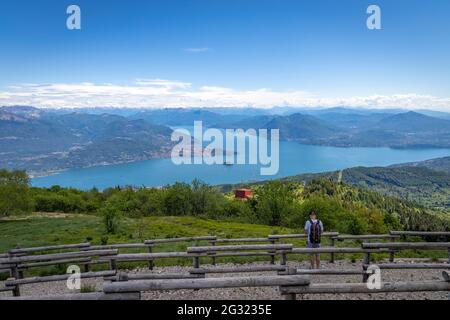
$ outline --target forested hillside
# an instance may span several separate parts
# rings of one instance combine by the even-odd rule
[[[47,189],[29,187],[25,172],[12,172],[2,171],[0,181],[0,214],[4,216],[36,212],[82,213],[102,216],[105,224],[105,232],[112,233],[116,232],[123,217],[134,218],[149,216],[190,216],[285,227],[302,229],[311,209],[316,210],[328,229],[344,233],[357,234],[386,232],[390,229],[431,230],[449,230],[449,218],[442,212],[422,207],[414,203],[383,195],[364,188],[354,187],[324,179],[311,180],[307,183],[288,181],[274,181],[252,186],[255,196],[247,201],[236,200],[232,193],[221,193],[215,188],[197,181],[190,184],[179,183],[162,188],[111,188],[101,192],[95,189],[88,191],[61,188],[57,186]]]
[[[173,145],[170,139],[172,130],[164,126],[151,124],[143,120],[132,120],[121,116],[105,114],[98,115],[78,113],[61,114],[52,112],[46,112],[33,108],[0,108],[0,168],[17,169],[25,169],[32,172],[46,172],[70,168],[77,168],[137,161],[168,156]]]
[[[381,194],[391,196],[412,202],[420,206],[437,209],[450,214],[450,157],[442,158],[387,167],[358,167],[337,171],[313,174],[302,174],[281,179],[280,181],[307,183],[315,179],[325,179],[335,182],[333,183],[342,182],[350,186],[366,188],[377,192]],[[218,188],[224,192],[229,192],[234,188],[244,185],[223,185]],[[259,182],[251,185],[263,184],[266,182]]]
[[[415,162],[391,166],[394,167],[405,167],[403,166],[412,167],[424,167],[435,170],[440,171],[444,171],[448,173],[450,173],[450,157],[445,157],[443,158],[432,159],[428,160],[419,162]]]
[[[428,207],[445,208],[450,209],[450,173],[433,170],[426,167],[400,167],[396,168],[354,168],[342,171],[342,182],[352,185],[369,188],[381,193],[416,202]]]

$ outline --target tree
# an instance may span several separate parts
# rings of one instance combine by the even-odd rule
[[[32,202],[29,193],[29,178],[25,171],[9,171],[4,169],[0,171],[0,216],[6,216],[21,213],[29,213],[32,209]]]
[[[272,226],[279,226],[283,224],[285,219],[293,215],[296,211],[295,194],[291,184],[279,182],[280,181],[272,181],[265,184],[258,190],[256,195],[255,213],[257,219],[259,223],[266,224]]]
[[[189,185],[185,183],[177,183],[172,186],[165,189],[165,195],[163,205],[163,211],[164,215],[173,216],[188,216],[192,215],[193,210],[192,205],[192,194],[191,189]]]
[[[121,214],[114,206],[108,205],[107,206],[100,210],[101,215],[102,213],[106,233],[113,234],[117,232],[120,225],[121,219]]]

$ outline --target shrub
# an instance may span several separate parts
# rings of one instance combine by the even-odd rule
[[[25,171],[16,171],[0,170],[0,216],[6,216],[21,213],[29,213],[32,209],[32,200],[29,194],[29,179]]]
[[[102,236],[100,240],[102,246],[103,245],[107,245],[109,240],[108,236]]]
[[[118,210],[113,207],[109,206],[107,206],[101,210],[101,215],[102,213],[106,233],[114,234],[118,231],[120,223],[121,218],[121,214]]]
[[[275,181],[264,184],[261,188],[257,190],[254,201],[254,206],[256,222],[272,226],[279,226],[285,223],[286,219],[288,221],[292,215],[295,215],[297,208],[295,201],[295,196],[290,184]]]

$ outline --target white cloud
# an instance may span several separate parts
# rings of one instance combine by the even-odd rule
[[[202,53],[206,52],[211,51],[211,48],[206,47],[203,47],[199,48],[185,48],[184,50],[185,52],[194,53]]]
[[[445,98],[428,95],[408,94],[343,97],[324,97],[301,90],[281,91],[276,91],[266,88],[251,90],[238,90],[230,88],[205,85],[198,88],[193,88],[192,83],[159,79],[139,79],[133,84],[128,85],[81,83],[26,84],[11,86],[5,91],[0,93],[0,105],[28,105],[42,107],[137,107],[145,108],[160,107],[255,107],[268,108],[276,106],[309,107],[326,107],[341,106],[371,108],[393,108],[428,109],[450,111],[450,98]]]
[[[172,81],[160,79],[137,79],[136,82],[137,85],[145,86],[162,87],[168,89],[185,89],[190,87],[191,83],[184,82],[178,81]]]

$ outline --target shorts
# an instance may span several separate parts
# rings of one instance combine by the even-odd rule
[[[315,244],[311,243],[308,243],[307,246],[309,248],[320,248],[320,243]]]

